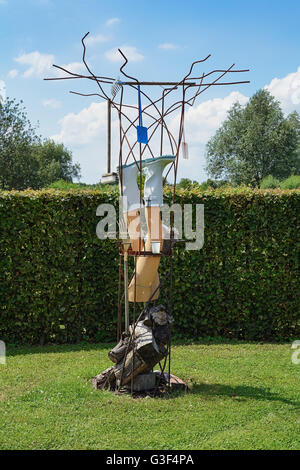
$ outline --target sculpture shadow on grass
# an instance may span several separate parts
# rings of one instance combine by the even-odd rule
[[[191,394],[205,397],[207,399],[213,399],[217,397],[226,397],[233,398],[238,401],[247,401],[247,399],[252,399],[260,401],[273,401],[282,403],[293,406],[297,409],[300,409],[300,401],[291,400],[276,393],[270,391],[268,388],[256,387],[245,385],[241,385],[233,386],[225,384],[207,384],[204,383],[200,384],[195,384],[191,387],[190,392]]]

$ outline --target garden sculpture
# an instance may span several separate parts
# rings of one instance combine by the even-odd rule
[[[174,242],[178,241],[172,218],[169,226],[163,225],[161,219],[161,207],[163,203],[163,187],[168,176],[172,178],[172,202],[174,203],[179,157],[188,158],[188,148],[185,138],[184,122],[186,110],[193,106],[198,96],[211,87],[244,83],[250,81],[226,82],[219,81],[229,73],[245,72],[249,70],[234,70],[234,63],[226,69],[216,69],[209,72],[191,75],[195,68],[209,59],[210,55],[193,62],[187,74],[178,81],[163,82],[141,81],[125,72],[128,61],[124,53],[118,49],[123,62],[120,68],[122,79],[118,78],[95,75],[87,63],[85,40],[89,33],[82,38],[83,54],[82,59],[87,71],[86,75],[74,73],[58,65],[53,66],[66,73],[65,77],[48,78],[45,80],[75,80],[84,79],[94,82],[98,88],[98,93],[88,93],[70,92],[82,96],[96,96],[108,102],[108,177],[110,177],[111,128],[110,121],[112,111],[117,113],[119,124],[119,138],[118,176],[123,218],[119,223],[119,235],[120,259],[119,276],[118,345],[108,353],[114,365],[92,379],[95,388],[108,388],[119,392],[125,389],[135,393],[147,390],[159,390],[162,385],[184,385],[181,381],[170,373],[170,326],[173,321],[172,308],[172,294],[173,276],[172,263]],[[158,272],[160,261],[163,256],[170,260],[170,265],[166,276],[161,280]],[[124,95],[128,90],[135,97],[136,103],[124,103]],[[128,258],[134,259],[134,269],[132,277],[128,279]],[[154,302],[164,297],[165,306]],[[152,371],[157,362],[160,366],[160,372]],[[168,361],[169,371],[165,374],[165,368]],[[148,126],[143,125],[143,118],[147,120]],[[122,315],[123,301],[125,314]],[[147,225],[143,228],[143,218]]]

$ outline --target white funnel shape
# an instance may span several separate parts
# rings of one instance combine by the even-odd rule
[[[127,197],[127,208],[126,205],[123,209],[123,212],[130,212],[138,209],[141,207],[140,200],[140,193],[137,182],[137,176],[139,171],[137,166],[135,162],[128,165],[122,165],[122,172],[118,166],[119,178],[119,184],[120,196]]]
[[[176,157],[172,155],[167,156],[162,156],[145,160],[142,161],[142,167],[144,171],[146,177],[144,187],[144,200],[146,206],[163,206],[163,191],[162,176],[165,166],[175,161]]]

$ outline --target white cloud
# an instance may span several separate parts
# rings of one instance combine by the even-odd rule
[[[67,70],[73,73],[77,74],[81,74],[85,69],[85,67],[83,63],[79,62],[74,62],[66,64],[60,66]],[[59,69],[55,68],[55,72],[57,76],[61,77],[65,77],[67,76],[66,72],[63,71]]]
[[[35,77],[40,78],[44,78],[50,71],[54,73],[57,77],[66,76],[66,73],[56,68],[51,67],[55,61],[55,56],[52,54],[45,54],[35,51],[30,53],[21,55],[14,59],[18,63],[22,65],[29,66],[22,75],[25,78],[30,78]],[[82,73],[85,69],[84,64],[80,62],[73,62],[66,64],[62,65],[62,67],[74,73]],[[10,78],[14,78],[18,73],[17,69],[12,69],[9,73]]]
[[[13,60],[22,65],[29,66],[23,74],[23,77],[28,78],[32,77],[36,77],[40,78],[44,76],[48,72],[52,65],[54,61],[54,55],[50,54],[43,54],[37,51],[35,51],[27,54],[23,54]]]
[[[86,108],[77,113],[70,113],[65,116],[59,121],[60,129],[59,133],[51,137],[55,142],[63,143],[71,149],[73,153],[73,159],[80,163],[82,171],[82,180],[88,182],[94,183],[99,182],[102,174],[106,172],[107,131],[107,106],[106,102],[93,102]],[[112,112],[112,167],[115,171],[117,165],[119,152],[118,151],[119,138],[118,131],[118,119],[116,113]]]
[[[112,26],[112,25],[120,22],[120,18],[116,17],[112,18],[111,18],[106,21],[106,26]]]
[[[60,133],[52,136],[52,139],[56,141],[65,143],[67,145],[81,145],[90,143],[94,138],[98,136],[101,131],[106,132],[106,114],[107,106],[105,102],[93,103],[87,108],[82,109],[78,114],[70,113],[63,117],[59,122],[61,129]]]
[[[6,85],[4,81],[2,80],[0,80],[0,102],[5,100],[6,98]]]
[[[134,62],[140,61],[144,59],[144,56],[140,53],[138,52],[136,47],[124,45],[120,47],[120,48],[125,55],[129,61]],[[118,48],[113,48],[105,53],[106,58],[110,61],[113,62],[123,62],[124,60],[122,56],[118,50]]]
[[[165,50],[173,50],[178,49],[179,46],[176,45],[172,43],[163,43],[159,45],[158,48]]]
[[[206,144],[207,142],[220,126],[226,117],[227,113],[234,103],[238,101],[242,106],[248,102],[249,98],[236,91],[232,91],[230,94],[223,98],[216,98],[202,102],[196,106],[187,109],[185,115],[186,140],[193,145],[200,144]],[[179,119],[179,115],[173,117],[173,119],[170,126],[176,136],[176,130],[178,127]]]
[[[298,67],[297,71],[287,75],[281,79],[275,78],[267,85],[265,87],[276,99],[280,101],[282,108],[285,112],[290,112],[296,109],[300,110],[300,67]]]
[[[103,35],[104,34],[99,34],[92,36],[88,36],[85,42],[86,42],[86,44],[91,46],[98,43],[102,43],[108,41],[108,37]]]
[[[42,105],[49,108],[56,109],[60,108],[61,104],[60,101],[59,101],[55,99],[46,99],[42,101]]]
[[[51,137],[56,142],[63,143],[72,150],[74,160],[80,163],[82,171],[82,180],[93,183],[99,182],[102,174],[106,172],[107,132],[107,102],[94,102],[77,113],[70,113],[65,116],[59,121],[60,131]],[[112,147],[111,151],[112,159],[112,168],[114,172],[118,164],[119,152],[119,123],[118,116],[114,108],[112,111],[112,137],[111,141]],[[131,132],[128,132],[127,136],[131,144],[136,140],[136,131],[134,127]],[[129,108],[128,115],[130,118],[137,117],[137,112]],[[124,149],[124,156],[129,151],[126,143]],[[126,127],[129,123],[124,119],[123,124]]]
[[[9,71],[8,76],[8,77],[13,79],[14,78],[15,78],[18,74],[19,73],[17,69],[13,69]]]
[[[185,116],[185,140],[188,145],[189,160],[181,160],[179,167],[178,177],[178,181],[183,177],[187,177],[193,180],[202,181],[206,179],[205,166],[206,162],[205,157],[205,146],[207,142],[214,134],[226,118],[227,113],[233,104],[238,101],[242,105],[246,104],[250,99],[237,91],[233,91],[223,98],[216,98],[202,102],[192,108],[186,109]],[[180,119],[180,113],[176,113],[172,119],[169,125],[170,130],[174,136],[178,136],[178,130]],[[179,157],[182,158],[182,152]],[[171,175],[168,179],[172,179]]]

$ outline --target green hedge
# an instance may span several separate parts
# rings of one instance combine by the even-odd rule
[[[205,210],[205,242],[202,251],[184,251],[184,244],[178,244],[174,256],[174,279],[173,298],[175,323],[173,333],[179,337],[195,339],[205,336],[221,336],[254,340],[300,339],[299,256],[299,221],[300,190],[260,190],[223,188],[202,193],[197,190],[181,190],[176,193],[176,203],[203,203]],[[113,189],[109,191],[72,191],[66,192],[53,190],[0,192],[0,296],[1,300],[0,339],[15,343],[33,343],[114,340],[116,333],[118,290],[118,252],[115,240],[101,241],[96,237],[95,230],[97,222],[96,207],[103,202],[117,203],[118,193]],[[160,271],[163,276],[170,260],[162,259]],[[165,193],[167,200],[172,197],[168,188]]]

